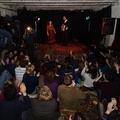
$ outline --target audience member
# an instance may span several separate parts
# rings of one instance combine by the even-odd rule
[[[56,100],[52,98],[52,93],[48,87],[46,86],[41,87],[38,91],[37,96],[35,98],[31,98],[31,112],[29,118],[29,120],[58,120],[58,119],[60,115],[56,110],[58,109],[58,104]]]
[[[26,71],[24,75],[23,76],[22,82],[25,83],[26,87],[27,91],[26,89],[27,94],[36,94],[37,90],[36,86],[38,86],[38,79],[40,74],[38,73],[37,75],[36,72],[33,70],[35,70],[35,66],[31,64],[27,65],[26,66]]]
[[[112,69],[108,69],[105,73],[105,78],[106,82],[104,81],[105,82],[100,82],[94,81],[93,84],[96,89],[100,89],[101,91],[101,100],[106,99],[109,101],[112,99],[110,98],[114,98],[113,97],[117,99],[115,100],[119,100],[120,93],[119,89],[120,87],[120,83],[115,80],[115,74],[113,70]]]
[[[20,60],[20,62],[19,66],[15,68],[15,76],[18,81],[18,84],[19,86],[22,81],[23,79],[23,76],[26,70],[26,66],[28,63],[28,61],[26,60]]]
[[[81,76],[83,77],[83,81],[84,81],[83,85],[88,88],[92,88],[93,86],[93,82],[101,78],[102,76],[101,74],[98,78],[97,69],[96,65],[92,63],[89,65],[90,64],[85,61],[85,66],[81,72]]]
[[[27,97],[26,88],[25,86],[22,82],[20,85],[20,92],[21,92],[23,96],[23,100],[25,101],[19,100],[19,98],[16,86],[13,84],[7,85],[9,86],[4,87],[4,98],[0,103],[0,120],[21,120],[21,115],[23,110],[24,111],[30,108],[30,100],[28,96]]]
[[[72,78],[68,75],[64,77],[64,84],[59,86],[58,89],[58,96],[59,106],[60,110],[70,110],[74,112],[75,111],[81,108],[85,103],[86,97],[87,95],[78,88],[75,86],[75,82],[76,81],[72,80]]]
[[[50,71],[47,71],[45,78],[45,85],[49,87],[52,93],[53,97],[53,98],[57,99],[58,93],[57,95],[58,86],[63,83],[63,79],[59,77],[57,77],[55,76],[55,72],[52,70],[48,70]]]

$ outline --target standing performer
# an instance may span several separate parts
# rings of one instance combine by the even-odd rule
[[[62,42],[64,46],[67,46],[69,37],[69,23],[66,16],[63,16],[63,21],[65,22],[61,25],[62,37]]]
[[[47,29],[47,33],[48,39],[48,43],[52,43],[56,42],[55,36],[56,32],[56,31],[51,20],[48,22]]]

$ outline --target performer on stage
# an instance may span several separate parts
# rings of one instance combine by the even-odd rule
[[[48,39],[48,43],[51,43],[56,42],[55,36],[56,32],[56,31],[51,20],[48,22],[47,29],[47,33]]]
[[[61,25],[62,37],[62,42],[64,46],[67,46],[69,37],[69,23],[66,16],[63,16],[63,21],[65,22]]]

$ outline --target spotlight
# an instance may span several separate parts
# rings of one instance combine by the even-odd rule
[[[40,19],[39,17],[37,21],[40,21]]]
[[[31,29],[30,25],[29,27],[28,25],[27,30],[30,31]]]

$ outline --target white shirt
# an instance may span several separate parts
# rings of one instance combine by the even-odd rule
[[[85,71],[85,67],[84,67],[81,73],[81,76],[84,77],[84,86],[87,87],[93,87],[93,83],[95,79],[92,79],[90,74],[86,73]]]
[[[65,23],[69,20],[65,20],[64,23]]]
[[[26,69],[27,68],[17,67],[15,69],[15,76],[18,81],[18,85],[22,82],[24,73],[25,73]]]

